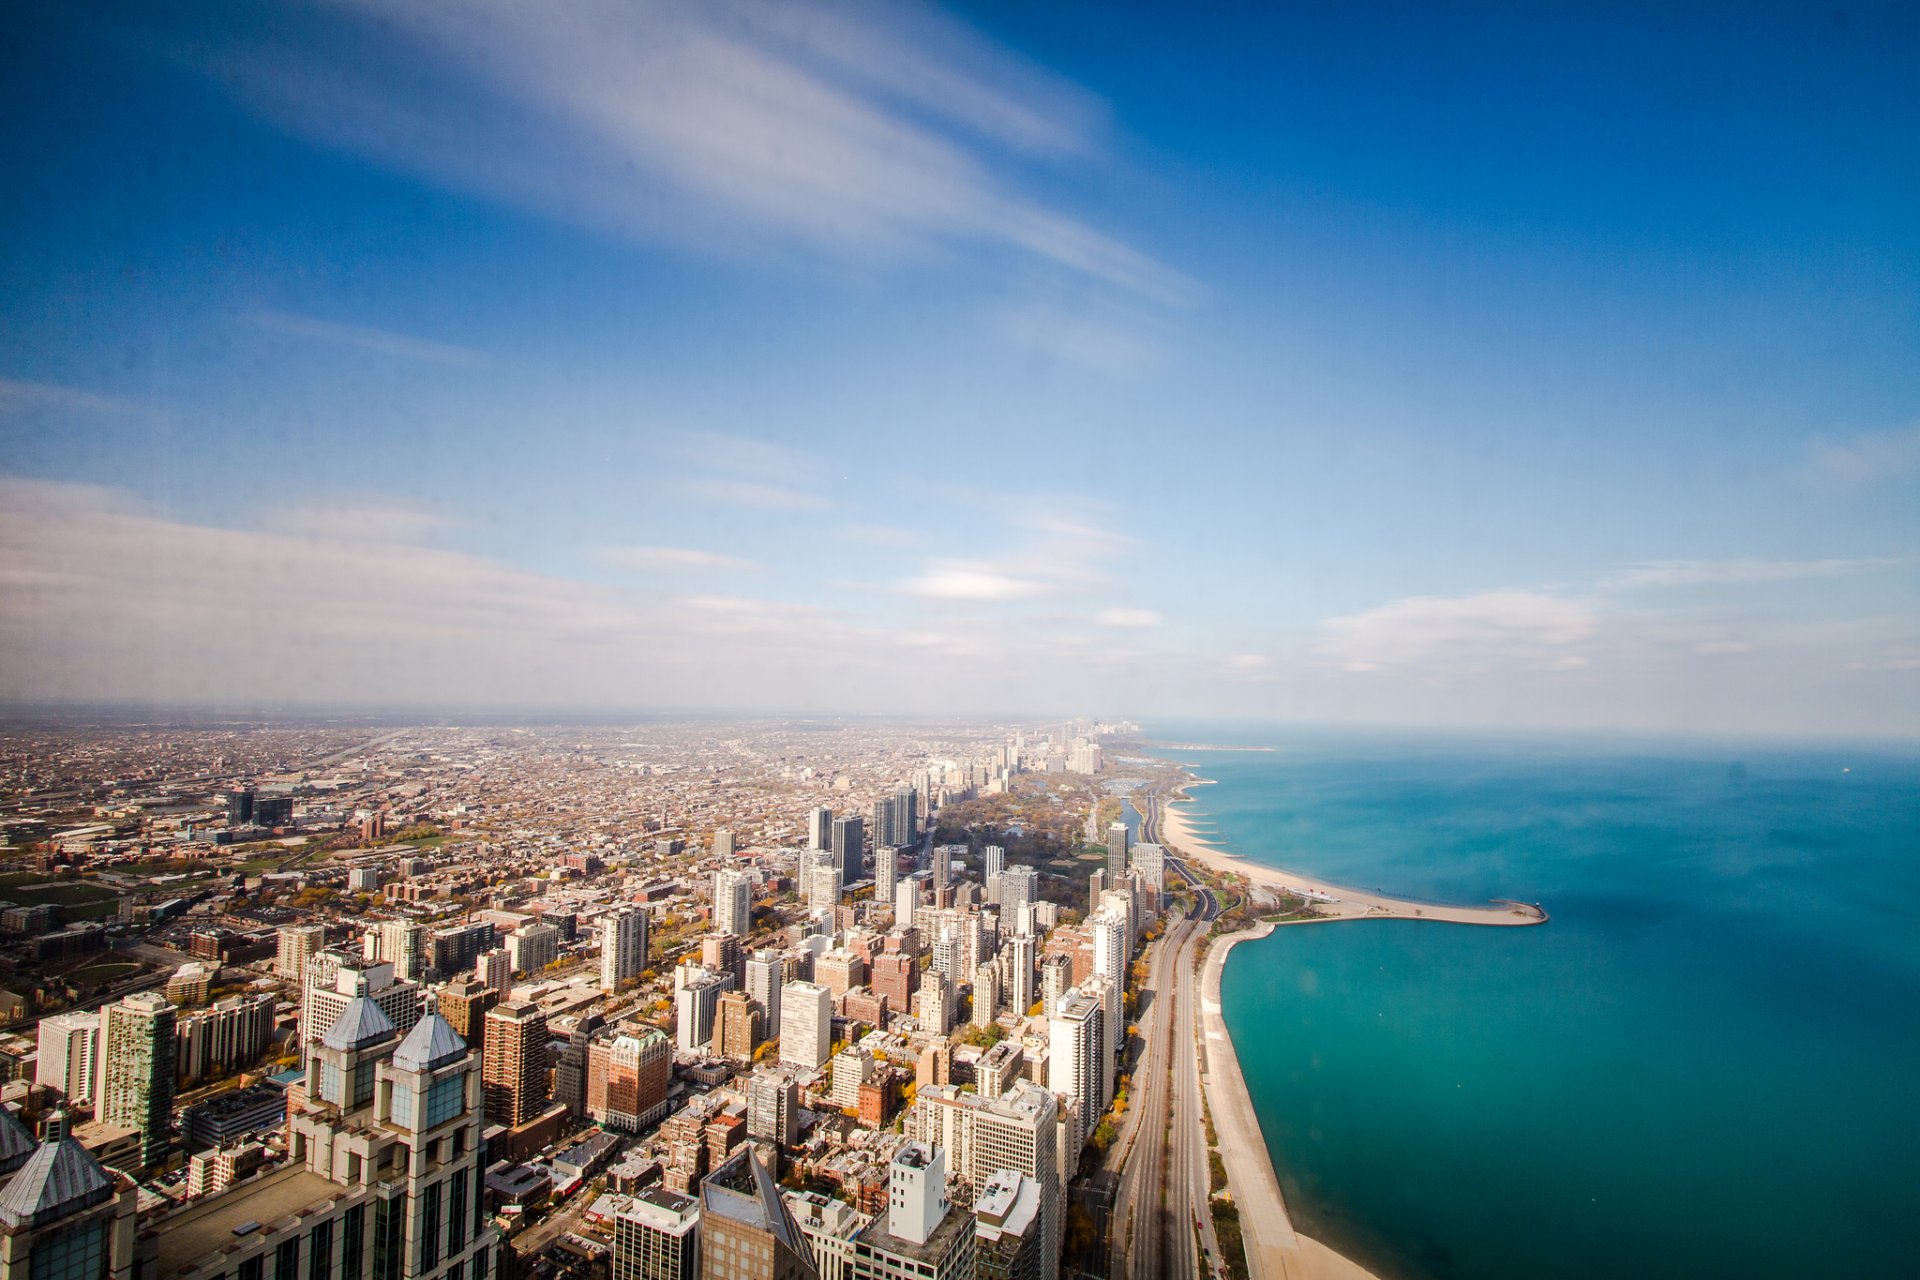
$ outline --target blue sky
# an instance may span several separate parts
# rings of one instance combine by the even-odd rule
[[[0,58],[0,441],[0,697],[336,704],[1247,715],[1388,723],[1910,735],[1920,728],[1920,164],[1920,20],[1899,6],[1448,6],[1248,6],[1203,22],[1175,7],[444,3],[321,0],[293,5],[15,5]]]

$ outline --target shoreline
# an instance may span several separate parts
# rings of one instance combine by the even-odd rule
[[[1295,1230],[1224,1017],[1221,988],[1226,959],[1239,942],[1268,937],[1277,926],[1264,921],[1255,927],[1214,939],[1206,957],[1199,998],[1199,1039],[1202,1052],[1202,1081],[1232,1201],[1238,1211],[1246,1262],[1251,1280],[1380,1280],[1375,1274],[1326,1245]]]
[[[1162,845],[1181,855],[1198,861],[1218,872],[1245,877],[1251,885],[1292,892],[1313,902],[1323,919],[1403,919],[1486,926],[1526,926],[1546,923],[1550,916],[1538,905],[1499,900],[1483,906],[1430,904],[1361,890],[1293,871],[1265,865],[1229,854],[1198,834],[1185,807],[1197,803],[1188,791],[1213,782],[1189,775],[1189,779],[1159,801],[1157,826]]]

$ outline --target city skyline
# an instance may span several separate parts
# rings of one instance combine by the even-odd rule
[[[0,353],[0,563],[6,574],[0,701],[93,703],[990,715],[1084,705],[1135,717],[1246,716],[1382,725],[1912,736],[1920,727],[1916,511],[1920,409],[1911,164],[1913,16],[1890,6],[1434,16],[1417,8],[1178,21],[1162,10],[590,5],[535,23],[510,6],[336,2],[273,7],[27,6],[5,57],[13,110],[0,157],[23,180],[1,204],[6,342]]]

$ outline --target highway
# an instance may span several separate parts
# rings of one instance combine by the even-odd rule
[[[1180,861],[1168,856],[1164,866],[1183,881],[1195,895],[1192,906],[1151,948],[1141,1028],[1146,1048],[1134,1074],[1133,1104],[1106,1164],[1116,1182],[1111,1224],[1111,1276],[1118,1280],[1195,1280],[1200,1264],[1195,1243],[1211,1243],[1209,1163],[1199,1099],[1195,950],[1221,908],[1215,898]],[[1153,830],[1154,807],[1151,801],[1141,823],[1143,841]],[[1217,1245],[1212,1245],[1208,1255],[1218,1257]]]

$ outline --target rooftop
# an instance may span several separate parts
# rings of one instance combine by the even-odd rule
[[[347,1189],[296,1164],[241,1183],[228,1190],[161,1219],[149,1228],[158,1244],[156,1275],[177,1275],[210,1259],[214,1255],[246,1238],[234,1235],[234,1229],[254,1222],[267,1229],[309,1207],[321,1204]]]

